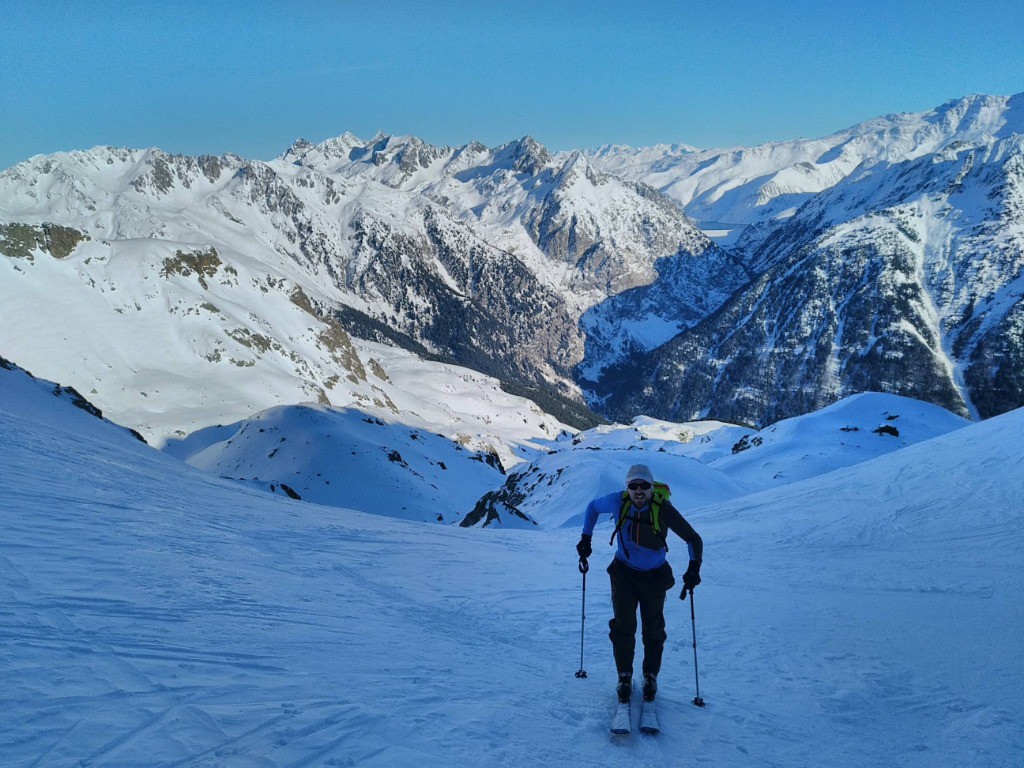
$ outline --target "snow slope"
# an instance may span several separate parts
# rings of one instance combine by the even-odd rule
[[[541,527],[580,527],[583,512],[576,501],[594,487],[616,488],[632,463],[648,463],[657,479],[671,486],[673,504],[683,511],[820,475],[904,448],[966,426],[971,422],[934,405],[886,393],[863,393],[843,400],[818,412],[785,420],[757,432],[739,426],[710,421],[675,424],[642,416],[629,425],[604,425],[558,440],[557,449],[511,470],[502,488],[485,495],[475,512],[485,508],[489,515],[471,521],[488,525],[521,525],[516,518],[525,517]]]
[[[442,522],[456,520],[469,511],[481,495],[504,479],[497,455],[468,450],[459,443],[440,434],[408,426],[387,413],[377,417],[354,409],[335,409],[311,404],[272,409],[231,428],[229,437],[188,458],[191,465],[218,476],[287,485],[305,501],[376,512],[380,514],[414,520]]]
[[[399,766],[676,765],[753,766],[1011,766],[1019,763],[1024,735],[1024,673],[1019,663],[1024,622],[1019,596],[1024,583],[1022,498],[1024,411],[1015,411],[849,468],[686,513],[706,541],[704,580],[695,597],[703,710],[692,706],[694,670],[687,608],[670,595],[667,650],[659,694],[662,735],[615,740],[608,733],[614,674],[604,627],[609,595],[599,550],[586,588],[585,680],[578,680],[581,594],[572,530],[472,530],[402,521],[266,495],[202,474],[99,420],[84,421],[62,400],[53,400],[46,424],[29,415],[49,394],[38,387],[11,387],[13,371],[0,370],[0,497],[4,498],[0,561],[0,757],[11,766]],[[681,546],[669,554],[678,572]],[[581,487],[583,496],[608,490]]]
[[[849,397],[811,414],[781,421],[755,433],[747,433],[736,441],[746,448],[711,462],[712,466],[738,482],[746,482],[760,488],[786,484],[864,461],[969,425],[968,420],[932,404],[886,393],[863,393]]]

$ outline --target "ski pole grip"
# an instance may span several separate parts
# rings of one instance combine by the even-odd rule
[[[578,568],[580,573],[585,574],[589,571],[589,564],[587,559],[581,557],[579,560],[579,564]]]

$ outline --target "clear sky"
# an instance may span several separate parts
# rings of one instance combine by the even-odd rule
[[[191,154],[236,153],[255,160],[277,157],[299,136],[317,142],[349,131],[367,140],[379,131],[397,135],[412,134],[438,145],[461,145],[475,139],[493,147],[529,134],[552,150],[596,147],[607,142],[642,146],[665,142],[720,147],[826,135],[885,113],[926,111],[949,100],[976,93],[1007,95],[1024,92],[1024,3],[1020,0],[863,0],[838,4],[819,0],[414,0],[216,0],[177,2],[170,0],[4,0],[0,5],[0,169],[37,154],[110,145]]]

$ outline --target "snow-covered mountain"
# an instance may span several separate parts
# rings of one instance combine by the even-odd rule
[[[677,202],[702,229],[716,233],[716,240],[731,243],[741,238],[750,226],[790,217],[801,205],[859,170],[882,163],[897,163],[943,153],[959,146],[980,146],[1024,132],[1023,94],[1012,97],[980,95],[957,99],[927,112],[896,114],[875,118],[822,138],[776,142],[748,148],[700,149],[684,145],[663,145],[640,149],[612,145],[585,153],[593,165],[604,172],[653,186]]]
[[[503,392],[495,381],[468,369],[421,361],[407,351],[372,344],[373,357],[395,379],[384,384],[387,402],[357,403],[345,409],[312,403],[272,408],[235,424],[206,428],[167,443],[163,451],[217,476],[243,480],[262,488],[280,489],[304,500],[413,520],[455,523],[471,510],[478,499],[503,481],[505,470],[540,452],[569,430],[528,400]]]
[[[694,622],[703,710],[691,705],[695,679],[689,608],[671,595],[666,610],[669,639],[659,683],[660,736],[609,741],[615,670],[608,643],[607,522],[599,528],[582,607],[575,543],[579,532],[555,509],[548,528],[482,531],[408,521],[276,497],[196,471],[53,393],[58,386],[0,366],[1,597],[0,744],[5,765],[283,766],[352,764],[361,766],[608,765],[610,754],[624,768],[677,763],[680,755],[725,768],[759,765],[974,765],[994,768],[1016,764],[1024,740],[1021,589],[1024,410],[1019,410],[840,469],[810,438],[806,463],[834,471],[729,500],[699,479],[679,456],[665,476],[707,545]],[[564,444],[566,467],[549,481],[552,494],[572,485],[572,507],[622,486],[621,472],[602,477],[585,463],[602,452],[610,462],[659,461],[670,438],[686,438],[712,462],[732,455],[716,424],[670,425],[644,419],[632,434],[608,427]],[[849,421],[878,424],[878,403],[862,397],[809,430],[823,436]],[[843,433],[889,445],[939,422],[899,402],[901,436]],[[772,437],[738,456],[781,448],[782,426]],[[678,574],[686,547],[672,547],[669,557]]]
[[[844,168],[822,188],[797,186],[794,200],[776,193],[790,165],[749,182],[733,217],[747,227],[732,250],[756,276],[713,313],[644,358],[609,369],[595,387],[610,415],[622,417],[639,412],[679,421],[711,415],[730,421],[767,424],[793,414],[813,411],[852,393],[875,389],[927,400],[972,417],[987,417],[1024,403],[1024,96],[1011,98],[977,97],[953,102],[934,112],[875,120],[821,142],[801,142],[770,148],[768,165],[758,165],[759,152],[741,153],[732,158],[744,176],[784,162],[807,163],[815,155],[818,179],[832,166]]]
[[[667,200],[648,188],[595,173],[580,154],[558,162],[529,138],[491,151],[474,144],[457,150],[429,147],[413,138],[378,137],[366,144],[347,136],[315,146],[300,142],[268,164],[235,157],[173,157],[160,152],[103,148],[32,159],[0,174],[0,301],[6,355],[35,370],[88,389],[100,406],[154,436],[167,428],[138,417],[137,391],[161,415],[179,411],[169,427],[189,429],[238,419],[270,406],[312,400],[341,406],[368,395],[364,366],[349,336],[395,344],[494,375],[518,391],[534,391],[546,408],[568,420],[586,420],[572,372],[585,356],[580,314],[617,292],[654,281],[662,264],[680,278],[659,310],[663,323],[678,330],[725,298],[726,288],[706,296],[696,285],[739,283],[742,272]],[[623,346],[608,338],[598,345],[606,354],[615,355]]]
[[[379,342],[486,373],[569,425],[594,425],[582,402],[621,422],[642,414],[671,421],[713,418],[759,426],[818,409],[859,391],[886,391],[929,401],[976,419],[1024,405],[1024,322],[1020,309],[1024,216],[1024,96],[962,98],[927,113],[881,117],[820,140],[801,140],[745,149],[699,150],[684,145],[552,154],[529,137],[498,147],[433,147],[414,137],[340,137],[314,145],[300,140],[274,161],[169,156],[157,150],[98,149],[34,158],[0,173],[0,353],[35,371],[79,388],[115,419],[153,438],[246,419],[267,408],[309,401],[340,407],[372,404],[384,387],[361,344]],[[707,233],[726,225],[734,235],[715,244]]]

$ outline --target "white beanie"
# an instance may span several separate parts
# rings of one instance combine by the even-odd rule
[[[638,464],[630,467],[626,476],[626,483],[636,480],[647,482],[653,485],[654,479],[651,470],[646,465]]]

